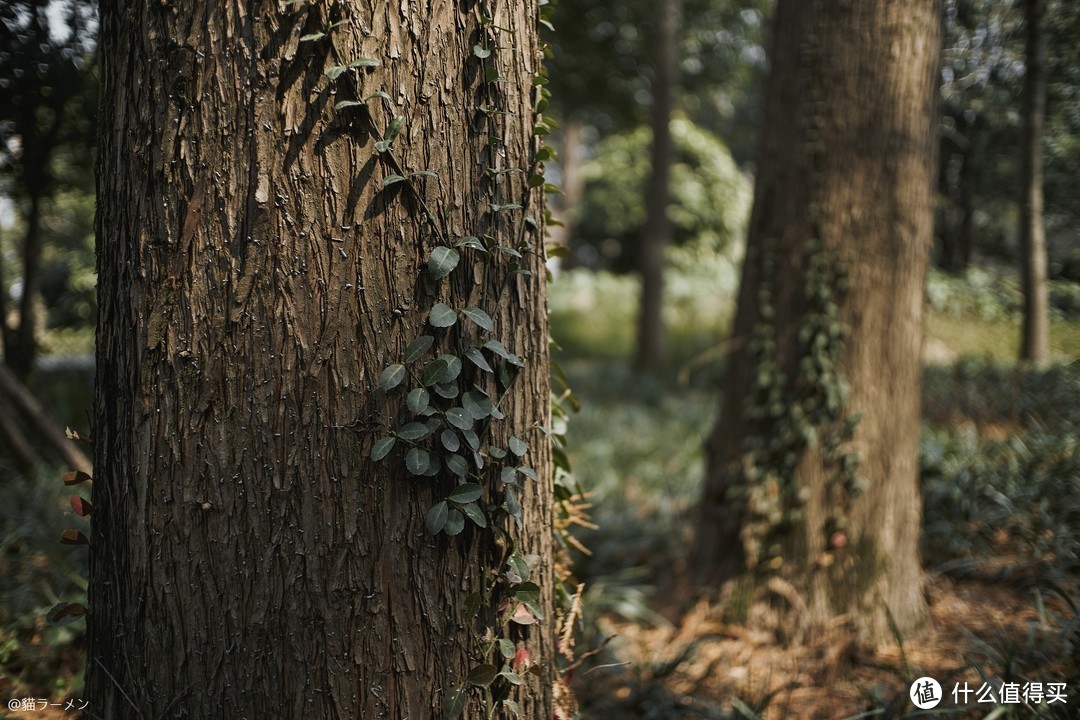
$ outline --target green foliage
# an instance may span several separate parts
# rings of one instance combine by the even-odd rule
[[[48,624],[45,619],[51,608],[85,596],[88,557],[84,549],[57,542],[60,525],[85,526],[85,522],[74,517],[69,504],[70,489],[66,491],[57,470],[48,468],[32,473],[23,473],[5,465],[0,470],[5,480],[3,500],[0,504],[0,629],[0,670],[21,694],[57,697],[69,692],[68,679],[75,675],[77,684],[82,680],[68,664],[69,643],[80,644],[83,633],[81,624]]]
[[[1022,315],[1023,295],[1019,279],[1014,271],[991,267],[972,267],[957,275],[931,270],[928,280],[926,294],[929,307],[935,312],[952,317],[986,322],[1003,320],[1018,321]],[[1080,285],[1067,281],[1049,281],[1050,310],[1052,319],[1074,321],[1080,320]]]
[[[739,169],[725,145],[717,138],[684,117],[675,117],[670,125],[677,158],[671,169],[671,202],[667,210],[675,242],[718,251],[729,249],[743,239],[750,205],[750,181]],[[640,233],[645,224],[645,210],[642,200],[650,171],[649,158],[652,131],[646,125],[636,129],[606,138],[598,144],[595,155],[584,167],[585,187],[583,204],[578,213],[577,227],[582,242],[591,245],[615,269],[628,270],[634,267]]]

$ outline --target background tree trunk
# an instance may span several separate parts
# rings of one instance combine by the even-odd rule
[[[101,10],[102,104],[98,178],[99,304],[87,694],[93,716],[107,718],[442,718],[448,697],[483,658],[473,593],[484,594],[510,537],[522,555],[538,555],[539,604],[552,619],[550,450],[538,428],[550,413],[543,252],[527,254],[504,287],[474,250],[462,249],[460,268],[438,285],[424,271],[433,246],[470,234],[514,247],[524,212],[543,218],[541,189],[529,190],[524,172],[534,152],[532,78],[539,68],[535,2],[499,6],[492,20],[454,5],[225,3],[193,0],[181,3],[105,3]],[[469,526],[454,539],[426,532],[425,513],[456,486],[448,473],[429,479],[406,475],[400,445],[379,465],[370,459],[374,442],[400,422],[404,395],[379,392],[380,375],[419,334],[434,333],[439,352],[452,352],[465,335],[461,325],[443,332],[424,325],[429,309],[439,300],[453,307],[482,306],[490,312],[498,339],[526,361],[500,407],[507,417],[491,427],[497,445],[514,432],[529,443],[528,461],[541,479],[523,490],[521,524],[496,546],[492,533]],[[541,622],[514,632],[542,671],[513,692],[524,718],[552,718],[553,631]],[[374,148],[396,116],[405,121],[389,155]],[[333,81],[326,71],[363,58],[374,59]],[[496,212],[490,205],[520,203],[529,196],[531,208]],[[475,689],[463,717],[481,717]],[[491,36],[495,49],[485,60],[478,49]],[[334,110],[335,103],[365,99],[365,105]],[[499,268],[514,260],[491,249]],[[539,246],[542,227],[523,235]],[[395,183],[394,175],[435,172]],[[494,101],[499,113],[477,112]]]
[[[1043,222],[1043,157],[1042,146],[1046,99],[1045,52],[1043,27],[1046,13],[1045,0],[1025,0],[1026,38],[1025,74],[1022,109],[1020,228],[1020,244],[1024,308],[1020,359],[1036,366],[1047,364],[1049,357],[1049,321],[1047,281],[1047,257],[1045,233]]]
[[[935,162],[934,104],[940,27],[939,4],[933,0],[899,4],[880,0],[781,0],[777,10],[763,143],[734,334],[746,340],[732,355],[718,422],[708,442],[708,472],[693,562],[699,581],[716,583],[748,570],[757,575],[780,575],[806,600],[801,619],[810,629],[850,612],[865,639],[889,638],[888,612],[905,635],[920,625],[925,614],[918,549],[920,514],[918,463],[923,293],[932,233],[932,196]]]
[[[663,281],[665,249],[670,242],[671,230],[667,216],[670,171],[674,152],[670,128],[671,117],[674,107],[674,91],[677,67],[677,30],[679,10],[679,0],[655,0],[658,30],[655,54],[655,78],[653,86],[652,127],[652,170],[646,192],[646,223],[642,232],[640,257],[641,295],[635,368],[640,371],[656,371],[663,366],[666,356],[666,333],[663,320]]]

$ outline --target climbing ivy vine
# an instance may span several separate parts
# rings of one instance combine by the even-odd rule
[[[797,481],[797,468],[808,449],[815,448],[828,476],[825,519],[821,528],[828,551],[819,559],[827,563],[846,543],[847,524],[853,499],[862,491],[862,480],[858,474],[859,456],[848,446],[860,417],[848,409],[849,388],[840,363],[847,331],[839,310],[849,283],[846,267],[826,243],[830,229],[820,207],[824,153],[821,90],[813,80],[807,84],[807,106],[816,110],[807,114],[803,129],[813,177],[813,188],[809,200],[809,234],[802,246],[801,264],[804,269],[803,304],[794,353],[798,363],[778,362],[774,277],[777,252],[775,239],[765,241],[761,254],[757,304],[758,319],[747,345],[753,371],[745,416],[757,430],[746,438],[739,476],[729,487],[728,498],[743,509],[743,545],[749,567],[770,572],[783,566],[785,539],[794,527],[805,521],[804,506],[810,492]],[[813,79],[818,49],[812,36],[801,47],[803,65]]]
[[[506,115],[497,58],[514,43],[513,32],[497,25],[490,10],[481,3],[479,37],[469,51],[482,77],[478,110],[485,124],[484,174],[477,189],[481,200],[474,234],[455,236],[443,227],[437,209],[428,206],[417,184],[431,171],[405,172],[393,145],[409,120],[393,113],[389,95],[381,91],[362,97],[353,74],[380,65],[375,58],[347,58],[334,41],[334,30],[347,21],[338,18],[324,30],[302,36],[301,42],[328,43],[334,64],[324,72],[337,89],[335,111],[376,137],[375,149],[390,172],[382,179],[382,186],[402,185],[416,202],[436,241],[427,258],[424,279],[431,298],[462,294],[442,292],[448,284],[476,282],[459,274],[459,268],[482,266],[482,280],[468,303],[433,302],[405,350],[382,370],[378,383],[389,408],[401,408],[386,423],[370,452],[372,461],[400,463],[407,475],[431,480],[441,497],[422,511],[429,534],[456,537],[469,525],[491,534],[498,557],[481,557],[481,576],[491,580],[464,599],[467,613],[495,619],[489,625],[475,631],[475,662],[463,683],[443,698],[443,716],[448,720],[462,715],[471,693],[478,694],[489,718],[501,709],[519,715],[520,707],[508,697],[510,688],[523,682],[522,673],[540,670],[512,626],[526,627],[544,619],[540,586],[533,580],[540,559],[519,550],[511,530],[523,521],[521,498],[539,478],[529,459],[537,442],[552,442],[556,465],[568,469],[560,432],[538,422],[509,434],[493,432],[494,424],[506,419],[501,409],[527,360],[512,351],[494,318],[515,278],[531,275],[530,265],[543,266],[544,250],[539,240],[542,225],[531,212],[530,202],[538,190],[554,191],[544,180],[543,164],[554,156],[542,140],[556,124],[544,114],[549,98],[547,71],[542,68],[533,79],[535,113],[531,154],[527,167],[507,166],[501,151]],[[521,197],[506,196],[501,178],[521,173],[527,177]],[[385,128],[376,126],[372,107],[381,102],[391,118]],[[549,24],[550,6],[542,1],[539,22]]]

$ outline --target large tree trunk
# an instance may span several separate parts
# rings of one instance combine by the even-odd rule
[[[641,278],[641,288],[635,368],[640,371],[657,371],[663,366],[666,356],[666,332],[663,320],[663,282],[665,249],[670,242],[671,228],[667,216],[670,171],[673,160],[674,148],[670,130],[670,123],[673,110],[677,63],[677,30],[679,10],[679,0],[656,0],[655,5],[658,23],[655,56],[655,77],[653,86],[651,174],[646,191],[646,222],[642,232],[639,265]]]
[[[734,332],[747,341],[732,355],[719,420],[708,443],[708,472],[693,561],[700,582],[715,583],[743,574],[747,578],[778,575],[796,589],[806,606],[800,618],[811,629],[849,612],[864,639],[889,637],[889,613],[905,635],[920,625],[925,615],[918,547],[920,517],[918,470],[923,287],[932,237],[932,193],[935,162],[934,109],[940,18],[936,0],[897,3],[880,0],[781,0],[777,11],[771,81],[755,199]]]
[[[1042,146],[1046,93],[1044,31],[1046,0],[1025,0],[1026,38],[1025,78],[1022,105],[1023,125],[1021,151],[1020,247],[1024,305],[1020,360],[1039,366],[1049,360],[1049,325],[1047,279],[1047,257],[1045,233],[1043,222],[1043,157]]]
[[[102,93],[98,201],[99,308],[87,692],[95,718],[440,718],[454,713],[453,693],[469,687],[463,717],[480,718],[484,691],[519,701],[523,718],[550,718],[553,674],[550,447],[539,430],[549,412],[544,270],[540,238],[541,192],[526,172],[535,154],[532,79],[539,69],[536,2],[495,6],[493,18],[456,4],[220,2],[104,2],[101,15]],[[470,523],[455,537],[427,532],[425,516],[458,485],[450,471],[424,478],[406,471],[405,450],[428,446],[445,431],[467,443],[449,424],[421,439],[405,431],[385,460],[377,444],[408,419],[404,386],[389,389],[408,345],[424,334],[436,343],[410,370],[424,376],[438,352],[457,355],[492,338],[525,360],[520,372],[490,349],[474,355],[497,372],[465,362],[455,390],[445,361],[430,395],[438,422],[474,383],[500,400],[505,419],[468,423],[504,449],[512,432],[530,446],[524,460],[540,479],[524,483],[516,524],[493,451],[484,475],[469,452],[469,478],[485,485],[480,501],[490,529]],[[535,624],[507,593],[530,591],[505,570],[511,547],[521,557],[536,555],[537,610],[548,619]],[[504,662],[493,637],[509,639],[514,668],[540,667],[515,689],[501,676],[482,689],[465,681],[472,668]],[[461,315],[451,328],[426,323],[437,302],[489,312],[494,334]],[[489,252],[461,247],[459,267],[441,280],[450,252],[428,265],[433,250],[464,236],[479,238]],[[404,125],[384,153],[397,116]],[[483,666],[473,681],[490,681]]]

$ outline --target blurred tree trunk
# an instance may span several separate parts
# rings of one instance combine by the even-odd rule
[[[102,718],[377,718],[425,720],[455,716],[448,694],[465,687],[470,670],[489,660],[478,637],[506,616],[491,585],[509,551],[537,556],[538,603],[552,620],[550,447],[538,430],[550,413],[543,253],[527,253],[521,261],[491,250],[497,269],[519,261],[524,272],[503,278],[484,272],[477,250],[461,248],[461,267],[436,287],[424,270],[434,246],[468,234],[510,247],[541,240],[511,205],[530,197],[529,213],[542,218],[542,188],[529,189],[526,173],[534,153],[533,77],[539,70],[536,2],[500,5],[491,20],[456,4],[236,3],[193,0],[180,3],[103,3],[101,10],[102,110],[98,174],[99,306],[87,679],[88,713]],[[472,326],[438,330],[424,324],[436,300],[458,308],[486,303],[498,338],[526,362],[518,374],[489,354],[506,390],[491,442],[505,447],[511,431],[529,443],[528,460],[540,480],[522,490],[521,524],[502,535],[470,525],[454,538],[428,533],[424,517],[456,484],[449,473],[420,478],[405,474],[405,439],[378,465],[371,458],[375,441],[397,426],[404,395],[380,392],[381,374],[424,331],[434,334],[441,352],[461,352]],[[497,677],[489,688],[519,701],[522,718],[552,718],[554,631],[541,622],[512,625],[518,647],[541,669],[516,689]],[[479,500],[500,504],[504,490],[493,481]],[[389,153],[375,149],[397,123],[404,119]],[[475,687],[462,717],[482,718]],[[477,105],[493,101],[501,112],[477,113]]]
[[[583,138],[583,125],[580,119],[572,116],[562,123],[561,133],[562,143],[558,158],[562,174],[560,188],[562,192],[557,196],[558,210],[554,215],[562,226],[549,227],[549,235],[556,244],[566,247],[569,252],[560,261],[560,267],[566,271],[578,265],[576,251],[579,244],[576,239],[576,222],[584,191],[584,182],[583,171],[585,148]]]
[[[646,220],[641,239],[640,257],[641,293],[635,366],[638,371],[656,371],[664,365],[667,349],[666,330],[663,321],[663,282],[665,249],[671,240],[671,229],[667,214],[671,165],[673,161],[673,143],[670,130],[670,122],[674,107],[674,92],[677,68],[677,30],[680,0],[655,0],[658,26],[655,51],[652,117],[652,170],[646,192]]]
[[[1043,222],[1043,155],[1042,148],[1046,95],[1044,25],[1046,10],[1045,0],[1024,0],[1026,26],[1026,65],[1022,106],[1023,123],[1021,149],[1020,245],[1024,308],[1020,359],[1039,367],[1049,361],[1049,321],[1047,281],[1047,257],[1045,233]]]
[[[936,143],[934,106],[941,16],[937,0],[897,3],[884,0],[780,0],[777,12],[763,142],[734,334],[747,340],[732,355],[718,422],[707,444],[708,472],[692,563],[698,582],[711,585],[740,576],[743,591],[760,582],[785,592],[797,625],[811,631],[848,614],[862,637],[873,641],[890,637],[889,613],[904,636],[921,626],[926,612],[918,550],[921,507],[918,486],[923,291],[932,235]]]

